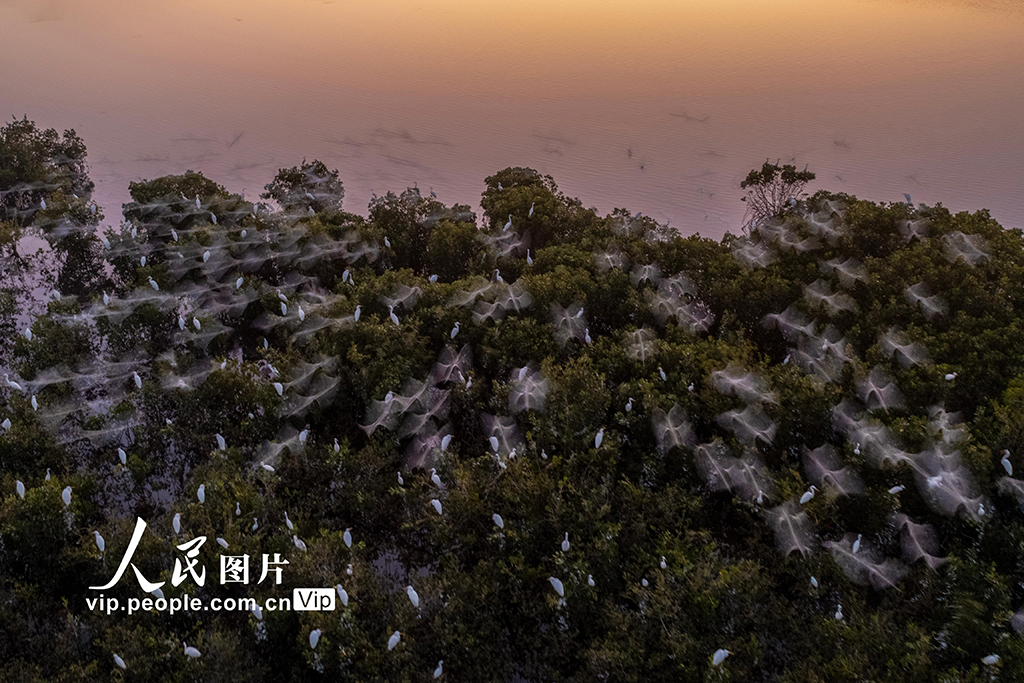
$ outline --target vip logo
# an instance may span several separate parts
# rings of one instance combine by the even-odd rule
[[[333,611],[335,608],[335,591],[330,588],[296,588],[293,592],[293,597],[292,606],[294,610],[301,611]]]

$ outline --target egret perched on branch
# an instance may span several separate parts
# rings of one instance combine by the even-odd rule
[[[433,678],[438,678],[442,675],[443,671],[443,660],[439,660],[438,664],[433,673]]]
[[[181,525],[180,523],[181,517],[180,513],[175,513],[175,514],[172,520],[172,527],[175,534],[180,533]]]
[[[568,552],[570,548],[569,535],[567,531],[563,540],[561,544],[561,548],[563,552]]]
[[[564,587],[562,582],[557,578],[553,577],[549,577],[548,580],[556,592],[560,597],[564,597]]]
[[[409,585],[406,590],[407,595],[410,601],[414,607],[419,608],[419,598],[418,594],[413,587]]]
[[[113,657],[116,665],[121,668],[126,670],[126,664],[122,658],[118,654],[114,653]]]
[[[729,655],[732,654],[731,651],[724,649],[717,649],[713,656],[713,665],[720,666]]]
[[[492,519],[495,525],[500,529],[504,529],[504,523],[503,519],[500,514],[496,513],[492,514]]]
[[[193,647],[187,645],[187,643],[183,642],[185,656],[186,655],[191,658],[196,658],[201,657],[201,652],[197,649]],[[197,201],[198,204],[198,198]]]
[[[19,480],[16,480],[16,492],[20,498],[24,499],[26,490],[24,483]]]
[[[442,506],[441,502],[437,499],[431,499],[431,503],[438,514],[441,515],[443,514],[442,510]]]
[[[343,535],[343,540],[348,548],[351,548],[353,541],[351,533],[350,528],[346,528]]]
[[[817,488],[813,485],[811,485],[809,490],[802,495],[800,499],[800,504],[802,505],[807,503],[814,498]]]
[[[388,641],[388,651],[393,650],[399,643],[401,639],[401,633],[396,630],[390,637]]]
[[[67,486],[62,492],[61,496],[65,506],[69,506],[71,504],[72,490],[72,486]]]
[[[200,503],[205,503],[205,484],[201,484],[197,490],[197,497]]]
[[[95,541],[98,548],[102,553],[105,549],[105,541],[99,531],[94,531]]]
[[[1013,473],[1013,469],[1012,464],[1009,460],[1009,450],[1003,450],[1002,455],[1001,463],[1007,473],[1007,475],[1012,477]]]
[[[452,329],[450,334],[450,338],[453,339],[457,336],[460,330],[460,322],[457,321]]]
[[[321,629],[313,629],[309,635],[309,642],[312,649],[316,648],[320,638],[321,633]]]
[[[394,307],[389,305],[389,316],[392,322],[396,325],[401,325],[398,317],[394,312]]]

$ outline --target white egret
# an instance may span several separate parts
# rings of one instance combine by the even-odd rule
[[[340,451],[340,445],[336,437],[333,441],[333,449],[336,454]]]
[[[72,486],[68,486],[63,489],[61,496],[65,506],[69,506],[71,504],[72,490]]]
[[[201,652],[197,649],[193,647],[187,645],[187,643],[183,642],[184,650],[185,655],[191,658],[196,658],[201,657]]]
[[[178,235],[176,231],[177,230],[171,229],[172,240],[174,241],[178,241]]]
[[[308,438],[308,429],[303,429],[299,434],[298,438],[300,443],[305,444]]]
[[[293,535],[293,542],[296,548],[304,552],[308,551],[305,543],[299,538],[295,535]]]
[[[126,464],[127,454],[120,446],[117,450],[119,459],[122,464]]]
[[[595,448],[600,448],[603,442],[604,434],[604,428],[602,427],[598,432],[595,438]]]
[[[137,372],[133,372],[133,377],[135,385],[136,383],[137,388],[141,389],[142,387],[142,380],[140,376]]]
[[[491,436],[489,439],[490,446],[494,452],[497,452],[499,448],[499,442],[496,436]]]
[[[224,548],[227,549],[229,546],[228,542],[224,539],[220,537],[217,537],[216,540],[219,545]]]
[[[236,516],[240,516],[241,512],[240,507],[240,503],[236,501],[236,508],[235,512]]]
[[[339,599],[345,607],[348,607],[349,597],[347,593],[340,583],[335,586]]]
[[[287,309],[288,311],[287,305],[285,302],[281,302],[280,305],[281,315],[286,317],[287,313]]]
[[[104,290],[103,295],[103,301],[104,305],[109,305],[110,301],[110,297]]]
[[[147,261],[147,257],[143,255],[140,259],[140,265],[145,268]]]
[[[811,485],[809,490],[804,493],[801,497],[799,502],[802,505],[807,503],[814,498],[817,488],[813,485]]]
[[[253,524],[251,528],[252,531],[256,531],[259,527],[258,519],[255,516],[253,519]]]
[[[438,277],[436,274],[432,274],[427,280],[431,283],[436,283],[438,279]]]
[[[205,251],[204,251],[202,259],[204,263],[208,262],[212,253],[208,250],[207,250]]]
[[[216,225],[218,222],[217,216],[213,213],[211,211],[210,216],[211,222]]]
[[[951,381],[957,378],[958,373],[954,372],[953,373],[949,373],[944,375],[944,379],[947,381]]]
[[[456,322],[450,333],[450,338],[453,339],[458,335],[460,328],[460,323]]]
[[[23,482],[19,480],[16,480],[16,491],[18,496],[22,499],[24,499],[26,491],[26,488]]]
[[[114,653],[113,657],[116,665],[121,668],[126,670],[126,664],[122,658],[118,654]]]
[[[181,517],[180,513],[175,513],[175,514],[172,520],[172,527],[175,534],[180,533],[181,525]]]
[[[512,226],[512,219],[511,214],[509,214],[507,222],[504,224],[503,231],[504,232],[508,231]]]
[[[439,515],[443,514],[442,510],[442,506],[441,502],[437,499],[431,499],[431,503],[434,508]]]
[[[9,388],[13,389],[17,391],[23,391],[22,386],[16,382],[10,380],[9,375],[5,373],[4,376],[5,382]]]
[[[659,366],[658,369],[660,377],[662,381],[667,381],[667,376],[665,372],[662,368],[663,367]]]
[[[45,199],[40,199],[40,205],[42,210],[46,210],[47,209],[47,205]]]
[[[215,434],[218,449],[222,451],[226,449],[226,440],[222,435],[218,433],[219,434]]]
[[[274,382],[273,385],[275,390],[278,394],[279,396],[283,396],[283,385],[279,382]]]
[[[526,260],[528,265],[533,265],[533,260],[530,254],[530,250],[528,248],[526,255]]]
[[[288,516],[287,510],[284,514],[284,517],[286,525],[289,530],[293,530],[294,528],[293,523]]]
[[[714,652],[713,658],[713,666],[720,666],[729,655],[732,654],[731,651],[724,649],[719,649]]]
[[[852,546],[852,550],[853,554],[858,553],[861,545],[862,535],[858,533],[857,537]]]
[[[452,434],[447,434],[442,438],[441,443],[441,450],[444,451],[448,448],[451,442],[452,438]]]
[[[387,236],[385,236],[384,239],[385,246],[389,248],[391,247],[391,244]]]
[[[12,424],[9,418],[5,418],[3,422],[4,423],[0,423],[0,427],[1,427],[5,430],[10,430],[12,425]]]
[[[532,202],[528,213],[528,217],[532,217],[535,207],[535,202]]]
[[[242,277],[238,277],[240,278],[237,278],[235,283],[236,287],[236,290],[240,289],[242,286],[244,282],[244,278]]]
[[[500,514],[496,513],[492,514],[492,519],[495,525],[500,529],[504,529],[504,523],[503,519]]]
[[[404,485],[404,480],[402,476],[401,471],[398,471],[397,474],[398,483],[401,485]]]
[[[201,484],[197,490],[197,496],[200,503],[205,503],[205,484]]]
[[[413,587],[409,585],[406,590],[407,595],[410,601],[414,607],[419,608],[419,598],[418,594]]]
[[[586,328],[585,331],[584,337],[585,343],[589,345],[592,344],[592,339],[589,333],[589,328]]]
[[[396,325],[401,325],[398,317],[394,312],[394,307],[389,305],[389,316],[392,322]]]
[[[839,604],[838,606],[837,604],[837,609],[834,615],[835,620],[842,620],[843,616],[841,604]]]
[[[34,394],[31,398],[30,403],[33,409],[33,411],[38,411],[39,404],[38,403],[37,398]]]
[[[33,337],[33,334],[30,328],[26,328],[24,332],[24,336],[28,341],[32,341]]]
[[[1012,464],[1009,460],[1009,451],[1004,449],[1002,458],[1001,463],[1008,476],[1013,476],[1013,468]]]
[[[439,660],[438,664],[433,673],[433,678],[438,678],[442,675],[443,671],[443,660]]]
[[[159,284],[150,276],[149,275],[148,281],[150,285],[154,290],[159,291]]]
[[[563,552],[568,552],[570,548],[569,535],[567,531],[561,544],[561,548]]]
[[[810,580],[810,582],[813,588],[815,588],[815,589],[819,587],[819,584],[816,578],[817,577],[812,576]]]
[[[982,662],[984,665],[991,666],[997,665],[1000,661],[1000,656],[995,654],[991,654],[986,656],[982,658]]]
[[[889,493],[894,495],[898,494],[904,490],[905,490],[905,486],[903,485],[892,486],[888,491]]]
[[[641,581],[641,583],[642,587],[646,587],[645,588],[649,586],[649,583],[647,579],[645,578],[644,577]]]
[[[346,529],[343,535],[343,539],[347,547],[351,549],[353,541],[351,533],[350,528],[346,528]]]
[[[553,577],[549,577],[548,580],[556,592],[560,597],[564,597],[564,587],[562,582],[557,578]]]
[[[661,559],[660,564],[660,568],[663,570],[667,569],[667,561],[665,556],[662,556]]]
[[[595,582],[592,576],[593,575],[588,574],[588,580],[587,578],[588,586],[591,587],[595,587]]]
[[[316,648],[320,638],[321,633],[321,629],[313,629],[309,635],[309,642],[312,649]]]
[[[388,644],[388,650],[390,651],[394,649],[399,643],[401,639],[401,633],[397,630],[389,637]]]
[[[430,478],[433,484],[438,488],[442,488],[442,483],[439,476],[436,472],[436,469],[431,468],[431,476]]]
[[[305,313],[300,304],[298,307],[298,316],[300,320],[300,321],[304,321],[305,317]]]
[[[625,406],[625,410],[627,413],[632,411],[633,406],[633,399],[634,398],[630,397]]]

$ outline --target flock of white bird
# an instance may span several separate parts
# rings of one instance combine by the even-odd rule
[[[141,217],[102,238],[107,260],[164,266],[144,271],[145,281],[136,289],[82,302],[79,314],[49,314],[58,323],[91,327],[122,322],[146,305],[176,320],[172,351],[159,358],[102,351],[86,365],[46,368],[31,379],[3,377],[8,392],[26,395],[41,421],[63,444],[86,438],[95,448],[115,448],[120,465],[126,466],[133,422],[110,417],[111,406],[152,384],[166,390],[197,390],[213,370],[239,367],[226,362],[184,363],[189,354],[199,355],[255,302],[265,302],[255,325],[266,339],[285,337],[300,348],[321,333],[368,322],[362,308],[350,296],[355,284],[353,269],[376,260],[382,247],[360,239],[354,230],[339,240],[281,219],[266,206],[220,201],[213,208],[198,198],[136,207]],[[920,454],[901,451],[896,437],[871,414],[902,406],[902,393],[882,367],[875,367],[834,411],[834,425],[850,442],[842,451],[826,444],[803,448],[803,465],[809,486],[801,496],[783,500],[757,449],[773,443],[778,425],[768,416],[778,399],[766,380],[755,371],[734,363],[708,376],[709,386],[743,405],[717,415],[717,424],[743,447],[734,454],[721,438],[698,444],[689,417],[681,406],[644,406],[661,452],[689,447],[710,490],[727,491],[761,510],[783,553],[811,554],[820,542],[852,582],[880,589],[891,587],[921,558],[933,570],[943,563],[933,529],[900,514],[892,520],[902,538],[903,560],[886,557],[861,532],[819,542],[807,509],[818,494],[840,497],[865,495],[865,486],[855,464],[887,470],[905,464],[912,473],[918,493],[936,513],[982,520],[991,504],[981,495],[959,457],[957,417],[938,407],[932,411],[933,446]],[[369,435],[382,428],[404,441],[408,469],[434,464],[454,443],[448,416],[452,387],[472,388],[473,345],[453,346],[465,326],[498,323],[507,316],[530,315],[535,302],[524,279],[508,283],[496,269],[491,277],[469,280],[449,298],[449,306],[462,317],[447,334],[453,345],[444,348],[426,379],[411,378],[366,408],[363,430]],[[822,278],[804,287],[803,301],[764,319],[792,344],[790,358],[805,373],[833,383],[855,351],[828,318],[856,311],[856,304],[846,291],[867,278],[863,265],[852,258],[821,263]],[[658,327],[670,321],[696,334],[709,329],[715,318],[684,273],[665,277],[657,263],[632,263],[612,244],[594,253],[598,270],[622,269],[644,293]],[[736,242],[734,255],[750,269],[773,263],[781,250],[809,251],[834,242],[843,232],[843,206],[829,202],[762,225],[751,235]],[[481,442],[458,444],[462,450],[490,452],[500,473],[528,451],[516,416],[524,411],[544,412],[552,384],[536,365],[526,365],[511,372],[506,415],[480,414]],[[339,359],[315,356],[283,373],[264,361],[264,379],[283,400],[281,416],[300,422],[313,407],[330,405],[339,388]],[[548,314],[559,343],[592,344],[594,340],[582,302],[555,303]],[[417,285],[397,284],[377,301],[390,324],[401,327],[436,277]],[[894,327],[880,338],[879,347],[903,368],[928,362],[928,351]],[[533,216],[534,206],[526,217],[514,218],[484,237],[495,256],[523,253],[525,240],[515,231]],[[947,257],[973,266],[989,257],[983,239],[955,232],[942,240]],[[276,440],[263,445],[258,465],[271,474],[284,448],[306,448],[308,432],[287,428]],[[658,331],[644,326],[627,334],[627,353],[644,366],[656,362]],[[945,314],[946,303],[920,283],[907,288],[905,297],[931,317]],[[348,263],[340,285],[330,292],[315,274],[322,263]],[[998,485],[1024,503],[1024,481],[1015,480],[1009,452],[1001,460],[1007,476]],[[75,391],[57,403],[38,399],[47,386],[68,383]],[[429,502],[436,515],[443,515],[446,487],[433,468],[430,479],[439,492]],[[271,261],[285,276],[281,285],[269,286],[258,276]],[[927,238],[927,222],[915,219],[900,228],[908,238]],[[106,428],[74,428],[69,416],[104,417]],[[560,601],[572,598],[562,579],[552,576],[547,580]],[[731,652],[721,648],[711,655],[714,666],[722,665]],[[597,450],[609,440],[603,427],[592,436]],[[403,633],[397,630],[387,639],[388,651],[398,647]],[[309,633],[309,647],[316,649],[322,633],[316,628]],[[421,599],[411,584],[405,592],[415,608]],[[65,507],[73,503],[70,485],[61,491]],[[201,657],[197,648],[182,644],[187,658]],[[206,503],[205,483],[195,488],[198,502]],[[215,447],[222,452],[231,445],[218,433]],[[504,531],[507,522],[495,511],[493,525]],[[799,237],[793,220],[810,230],[810,237]],[[345,606],[350,597],[340,583],[335,588]],[[894,481],[890,495],[901,496],[907,489]],[[305,552],[308,544],[293,534],[294,546]],[[19,479],[15,492],[24,499],[27,487]],[[95,545],[104,552],[104,538],[95,530]],[[821,312],[817,319],[803,313],[806,307]],[[173,529],[180,532],[180,514],[174,515]],[[441,677],[444,661],[439,661],[433,677]],[[567,532],[560,549],[570,551]],[[352,545],[351,531],[345,530],[345,544]],[[622,410],[634,411],[632,396]],[[659,366],[660,382],[670,380]],[[9,416],[0,427],[12,429]],[[839,604],[834,618],[844,618]]]

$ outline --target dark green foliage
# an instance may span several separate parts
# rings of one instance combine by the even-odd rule
[[[466,205],[447,206],[413,188],[374,199],[367,218],[342,212],[342,181],[319,161],[281,170],[262,195],[281,207],[255,206],[196,172],[133,183],[122,229],[106,231],[109,249],[92,235],[100,217],[68,192],[88,187],[80,141],[17,122],[4,128],[2,182],[46,192],[48,208],[5,221],[5,250],[16,254],[16,232],[29,225],[52,238],[61,263],[42,289],[8,272],[0,293],[0,363],[23,388],[0,386],[0,501],[0,661],[3,680],[426,681],[443,658],[443,681],[1016,681],[1024,677],[1020,606],[1024,601],[1024,491],[1006,476],[1000,453],[1024,470],[1023,236],[979,214],[867,202],[825,192],[784,207],[742,238],[683,237],[621,208],[601,218],[532,169],[507,168],[486,179],[481,227]],[[149,524],[133,560],[146,579],[202,599],[290,597],[293,587],[343,587],[350,602],[331,612],[269,611],[103,613],[86,607],[123,557],[138,516]],[[968,501],[949,511],[935,504],[923,469],[937,448],[974,487]],[[796,502],[814,480],[805,451],[826,445],[864,488],[843,496],[834,476],[804,506]],[[895,566],[892,586],[870,585],[828,551],[847,534],[860,535],[881,573]],[[771,516],[788,501],[805,517],[812,537],[803,551],[782,555]],[[200,536],[207,582],[170,586],[177,544]],[[709,471],[710,454],[761,468],[760,492]],[[873,447],[842,422],[849,405],[862,426],[889,435],[891,463],[875,464]],[[902,516],[935,534],[930,558],[904,556]],[[218,556],[250,554],[250,586],[219,583]],[[746,186],[799,185],[808,175],[768,164],[748,177]],[[881,408],[863,388],[880,375],[893,379],[902,400]],[[283,585],[257,584],[264,553],[287,558]],[[726,418],[750,410],[772,427],[753,439]],[[104,595],[122,600],[144,596],[131,571]],[[56,180],[36,186],[57,148],[67,152]],[[745,389],[730,390],[721,373],[747,373]],[[14,320],[35,302],[30,336]],[[64,297],[32,302],[55,283]],[[45,195],[10,202],[24,212]],[[718,667],[711,660],[720,647],[733,653]],[[198,660],[185,657],[183,642],[203,652]],[[389,652],[387,638],[398,629],[402,642]]]

